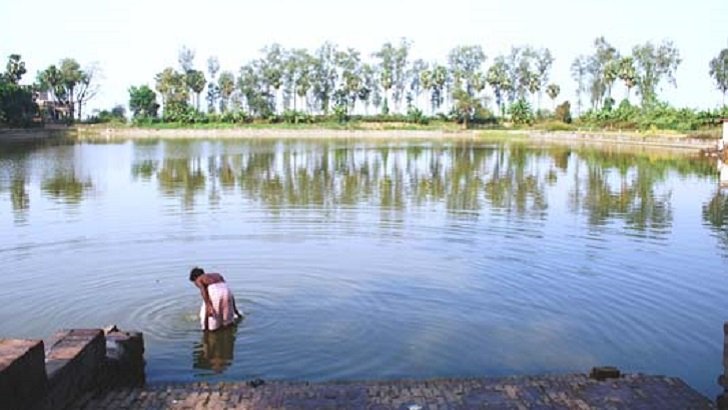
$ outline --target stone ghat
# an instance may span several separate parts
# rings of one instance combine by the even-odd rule
[[[142,386],[145,380],[143,355],[144,347],[142,334],[137,332],[122,332],[114,327],[105,330],[98,329],[79,329],[58,331],[52,338],[46,351],[42,340],[15,339],[0,339],[0,409],[14,410],[19,409],[62,409],[72,407],[74,401],[98,392],[121,386]]]
[[[261,382],[161,384],[138,388],[117,389],[78,401],[72,407],[87,409],[412,409],[464,409],[479,408],[524,409],[715,409],[713,403],[677,378],[635,374],[599,381],[583,374],[552,376],[462,379],[445,379],[418,381],[387,381],[340,383],[311,383]]]
[[[589,376],[581,374],[462,379],[406,380],[325,383],[244,381],[229,383],[145,384],[143,334],[136,332],[123,332],[114,327],[107,329],[82,329],[59,331],[45,350],[43,340],[0,339],[0,410],[35,409],[276,409],[282,408],[301,409],[458,409],[462,408],[565,409],[715,409],[715,404],[677,378],[637,374],[623,375],[614,367],[595,368]],[[717,408],[728,408],[728,397],[725,393],[717,398]],[[724,364],[728,370],[728,322],[724,327],[726,337]],[[723,374],[719,379],[719,385],[728,386]]]

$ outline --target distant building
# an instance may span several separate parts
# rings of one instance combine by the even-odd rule
[[[39,109],[39,114],[43,122],[64,122],[68,120],[71,114],[70,105],[67,103],[57,102],[50,91],[37,91],[35,94],[35,101]]]

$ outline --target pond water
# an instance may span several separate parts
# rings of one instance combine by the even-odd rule
[[[147,348],[147,372],[150,382],[255,378],[305,380],[487,376],[577,371],[586,372],[594,365],[615,365],[626,371],[676,375],[711,397],[719,391],[715,379],[722,372],[723,322],[728,319],[728,193],[720,190],[715,164],[671,154],[595,148],[541,147],[472,140],[419,141],[415,140],[212,140],[90,142],[75,141],[0,145],[0,262],[7,277],[0,289],[0,336],[44,338],[63,327],[101,327],[109,324],[144,331]],[[224,275],[247,318],[236,328],[203,336],[196,317],[201,297],[186,276],[195,264]]]

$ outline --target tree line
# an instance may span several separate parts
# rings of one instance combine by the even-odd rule
[[[461,122],[497,122],[503,119],[518,123],[529,123],[549,116],[564,122],[571,122],[571,105],[568,100],[555,107],[563,86],[550,81],[551,70],[555,60],[549,49],[526,46],[512,47],[508,53],[494,57],[491,63],[480,45],[462,45],[452,48],[442,61],[426,61],[412,56],[410,40],[404,38],[396,43],[387,42],[373,53],[366,55],[353,48],[344,48],[328,42],[312,51],[272,44],[261,49],[259,56],[241,66],[237,71],[223,70],[217,57],[209,57],[203,70],[197,63],[195,51],[185,47],[179,51],[177,65],[166,67],[154,76],[154,84],[129,87],[129,108],[135,121],[188,123],[205,122],[242,122],[257,119],[272,121],[309,122],[323,118],[344,121],[355,115],[376,120],[401,116],[419,123],[434,117]],[[682,60],[679,51],[671,41],[636,45],[627,53],[621,52],[603,37],[594,40],[592,53],[577,57],[570,66],[576,93],[576,116],[587,120],[651,112],[662,105],[658,96],[664,85],[676,86],[675,73]],[[54,116],[67,121],[82,120],[83,107],[98,91],[99,66],[93,65],[82,68],[76,60],[68,58],[39,72],[33,86],[18,85],[26,70],[19,55],[11,55],[0,81],[0,122],[15,125],[29,124],[33,118]],[[724,96],[728,90],[728,48],[709,62],[709,73]],[[124,106],[94,114],[95,120],[126,119]],[[626,92],[620,103],[616,103],[614,89],[620,83]],[[38,96],[45,96],[44,113],[38,113]],[[551,110],[542,109],[544,93],[551,101]],[[640,99],[639,107],[631,103],[633,92]]]
[[[154,77],[154,89],[144,85],[130,88],[130,107],[135,117],[155,117],[161,104],[163,120],[177,122],[196,122],[205,118],[203,111],[219,120],[237,121],[243,118],[280,118],[304,119],[313,115],[345,118],[353,113],[382,115],[403,114],[418,117],[437,115],[466,122],[484,118],[507,117],[517,122],[529,122],[546,113],[542,109],[543,93],[550,97],[552,109],[563,87],[549,81],[554,58],[548,48],[512,47],[508,54],[496,56],[491,65],[480,45],[461,45],[450,50],[444,62],[428,62],[411,56],[411,41],[403,38],[396,44],[388,42],[368,56],[352,48],[341,48],[331,43],[325,43],[313,51],[305,49],[286,49],[277,43],[264,47],[257,58],[244,64],[237,72],[222,70],[216,57],[208,58],[206,73],[195,65],[195,51],[184,46],[178,54],[178,67],[167,67]],[[571,64],[571,73],[575,82],[577,116],[584,114],[584,96],[589,104],[588,115],[617,108],[613,90],[619,81],[627,91],[621,103],[630,105],[633,88],[643,110],[660,106],[659,93],[664,85],[676,86],[675,73],[682,60],[678,49],[668,39],[659,44],[649,42],[634,46],[629,53],[622,53],[602,36],[594,40],[592,54],[578,56]],[[724,96],[728,90],[728,49],[724,49],[709,64],[709,73]],[[568,103],[558,118],[568,122],[571,116]]]

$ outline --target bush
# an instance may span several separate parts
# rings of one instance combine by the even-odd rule
[[[155,117],[138,116],[133,118],[132,123],[136,126],[148,126],[154,124],[158,124],[162,122],[161,118]]]
[[[32,125],[34,117],[38,114],[38,108],[33,99],[33,93],[30,87],[3,81],[0,74],[0,123],[4,123],[13,126],[27,127]]]
[[[543,129],[550,132],[563,131],[573,131],[577,129],[574,125],[565,123],[561,121],[549,121],[539,125],[539,128]]]
[[[334,107],[334,114],[338,122],[341,124],[345,123],[349,121],[348,109],[346,105],[340,104]]]
[[[227,111],[221,114],[219,120],[224,123],[240,124],[245,123],[252,121],[252,119],[244,112],[240,110],[234,110],[232,111]]]
[[[625,98],[616,109],[612,109],[607,102],[601,110],[589,110],[580,117],[580,122],[592,126],[607,128],[650,130],[673,130],[683,132],[689,132],[708,127],[715,127],[719,125],[722,118],[728,114],[728,108],[724,107],[716,110],[698,111],[687,108],[678,109],[663,102],[658,102],[645,107],[634,106]]]
[[[85,122],[89,124],[112,123],[126,123],[126,108],[120,105],[118,105],[110,110],[104,110],[98,111],[92,116],[88,118]]]
[[[185,102],[171,102],[165,105],[163,117],[164,122],[175,122],[184,124],[205,123],[207,122],[207,116],[204,114],[199,112]]]
[[[291,124],[306,123],[313,123],[313,119],[311,115],[301,111],[291,110],[287,110],[283,112],[282,117],[283,122]]]
[[[509,111],[510,116],[512,121],[516,124],[531,124],[533,121],[533,113],[530,104],[524,99],[520,99],[510,106]]]
[[[417,124],[425,125],[429,123],[429,119],[425,116],[421,110],[415,107],[411,106],[408,111],[407,116],[407,122]]]
[[[476,110],[471,121],[472,124],[481,125],[494,125],[498,123],[498,119],[488,108],[481,107]]]
[[[398,114],[376,114],[378,115],[360,116],[350,116],[350,120],[356,120],[364,122],[392,123],[408,122],[410,118],[406,115]]]
[[[570,110],[570,101],[565,101],[556,107],[554,114],[554,118],[558,121],[562,123],[569,124],[572,122],[572,118]]]

